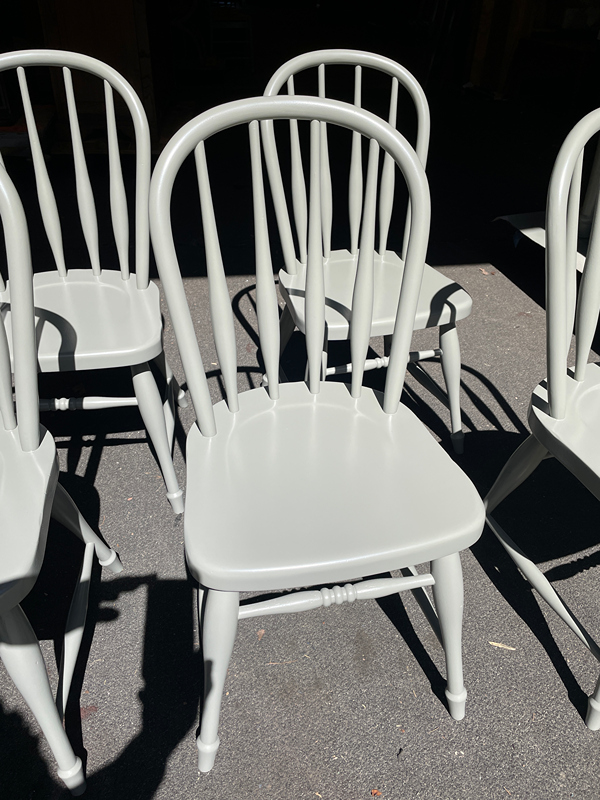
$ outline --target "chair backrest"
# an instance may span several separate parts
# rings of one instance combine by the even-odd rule
[[[97,276],[101,273],[98,223],[95,200],[86,160],[73,83],[73,69],[95,76],[103,82],[105,108],[109,170],[109,189],[112,230],[120,269],[124,279],[128,279],[130,272],[128,206],[119,150],[119,139],[115,109],[114,92],[123,99],[133,124],[136,154],[135,221],[135,271],[137,288],[146,288],[149,280],[149,236],[147,210],[151,163],[150,135],[147,119],[139,97],[127,81],[116,71],[102,62],[87,56],[65,51],[43,50],[26,50],[0,54],[0,72],[16,70],[33,163],[38,199],[44,227],[57,269],[62,276],[66,276],[67,268],[62,235],[74,225],[70,217],[63,225],[42,149],[36,116],[36,106],[30,95],[25,68],[40,67],[56,67],[62,70],[74,164],[76,196],[80,221],[92,270]]]
[[[13,401],[13,389],[10,358],[6,330],[0,319],[0,420],[5,430],[15,430],[17,426],[22,450],[29,452],[36,450],[40,443],[36,348],[32,272],[28,230],[24,211],[19,195],[4,168],[0,165],[0,217],[3,229],[11,291],[11,318],[14,361],[14,384],[17,412],[15,417]]]
[[[238,410],[236,346],[232,311],[221,253],[206,162],[205,141],[218,132],[236,125],[249,125],[257,294],[257,315],[261,351],[264,359],[270,397],[275,401],[279,396],[278,368],[279,354],[279,309],[274,283],[260,141],[274,118],[310,121],[310,171],[308,213],[308,245],[306,291],[306,338],[308,354],[310,393],[317,394],[320,388],[321,360],[325,321],[320,173],[320,123],[325,122],[351,129],[370,139],[360,252],[355,283],[351,324],[352,394],[359,397],[370,334],[373,305],[374,235],[379,153],[380,147],[390,156],[404,175],[413,209],[410,237],[385,388],[384,411],[393,414],[397,409],[403,384],[429,234],[430,204],[428,185],[422,165],[407,141],[381,118],[340,101],[297,96],[252,98],[229,103],[207,111],[185,125],[168,143],[155,166],[150,193],[150,223],[153,247],[200,430],[207,437],[216,433],[212,404],[181,277],[171,228],[170,207],[173,184],[184,159],[194,150],[198,177],[209,286],[210,307],[216,348],[230,411]],[[269,180],[274,196],[283,191],[281,174],[271,158]]]
[[[561,147],[552,172],[548,194],[546,217],[546,279],[548,390],[550,414],[558,420],[565,417],[568,357],[573,329],[576,336],[576,359],[574,373],[575,380],[582,382],[599,315],[600,302],[600,203],[595,203],[587,255],[579,289],[577,294],[577,245],[583,159],[585,145],[600,129],[600,108],[584,117],[572,130]]]
[[[417,127],[415,150],[423,166],[426,166],[430,132],[430,117],[428,104],[423,89],[411,73],[395,61],[377,54],[347,49],[335,49],[310,52],[296,57],[283,64],[272,76],[264,92],[265,96],[275,96],[286,86],[288,97],[295,94],[294,78],[298,73],[317,69],[316,91],[319,97],[335,97],[330,91],[325,66],[353,65],[354,78],[352,83],[352,73],[348,74],[350,91],[355,107],[363,107],[365,99],[363,90],[365,70],[374,70],[390,77],[389,101],[386,108],[366,107],[382,117],[387,111],[387,120],[392,127],[398,128],[398,88],[402,85],[407,91],[416,109]],[[293,119],[290,123],[291,165],[291,180],[294,203],[294,216],[300,263],[306,263],[307,222],[302,161],[296,123]],[[357,131],[353,133],[349,169],[348,206],[350,237],[350,253],[357,254],[362,209],[363,176],[361,138]],[[381,255],[386,250],[394,200],[394,164],[389,155],[384,160],[378,207],[378,230],[377,249]],[[324,122],[321,127],[321,173],[324,256],[328,257],[330,252],[333,215],[332,185],[326,127]],[[296,269],[288,249],[284,254],[286,271],[295,274]],[[406,252],[408,231],[410,226],[410,205],[405,228],[402,255],[404,259]],[[303,87],[302,94],[308,93]]]

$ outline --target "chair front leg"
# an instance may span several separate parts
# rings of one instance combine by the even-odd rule
[[[172,452],[175,426],[175,401],[179,408],[186,408],[188,404],[185,391],[181,389],[167,361],[163,350],[153,361],[165,379],[166,391],[163,403],[163,409],[169,444]]]
[[[197,743],[199,754],[199,772],[208,772],[212,769],[219,745],[218,728],[222,696],[229,662],[233,648],[237,627],[239,608],[239,593],[208,590],[202,628],[202,642],[204,665],[205,694],[201,717],[201,728]]]
[[[58,768],[58,775],[74,795],[80,795],[85,791],[86,785],[81,759],[76,757],[62,725],[62,722],[54,702],[41,650],[36,636],[28,620],[21,607],[17,605],[0,616],[0,656],[12,680],[33,713],[43,732],[56,760]]]
[[[434,577],[433,594],[441,632],[442,641],[445,653],[447,676],[447,687],[445,692],[451,716],[458,721],[464,717],[467,693],[464,685],[462,663],[462,626],[464,599],[462,571],[459,554],[455,553],[431,562],[431,573]]]

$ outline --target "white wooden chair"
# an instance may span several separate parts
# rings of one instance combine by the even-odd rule
[[[532,433],[508,460],[485,500],[490,527],[527,579],[600,661],[600,648],[560,598],[547,578],[491,515],[495,508],[535,470],[544,458],[554,456],[600,500],[600,418],[598,412],[600,400],[600,365],[587,361],[598,322],[600,303],[600,203],[595,203],[588,249],[580,285],[577,293],[578,233],[582,165],[585,145],[600,128],[600,109],[589,114],[578,123],[567,137],[556,160],[549,185],[546,220],[547,376],[533,391],[528,419]],[[586,723],[592,730],[600,729],[600,679],[589,702]],[[575,366],[569,367],[569,354],[573,330],[576,338]]]
[[[131,86],[114,69],[88,56],[61,51],[35,50],[0,54],[0,73],[16,69],[31,150],[39,207],[54,263],[35,265],[34,289],[38,338],[38,365],[41,372],[63,372],[131,367],[135,397],[105,397],[59,398],[41,401],[41,410],[93,409],[138,405],[165,479],[168,498],[176,513],[183,511],[183,502],[171,456],[174,421],[173,394],[185,403],[164,358],[158,288],[149,278],[148,196],[151,164],[150,138],[147,120],[141,102]],[[75,178],[73,187],[80,219],[58,207],[36,126],[36,109],[29,92],[25,68],[42,67],[61,68],[68,110]],[[99,231],[94,195],[86,162],[73,85],[73,69],[96,76],[105,98],[108,151],[107,187],[109,191],[112,233]],[[136,167],[134,224],[135,272],[130,272],[130,228],[126,191],[121,166],[114,92],[123,100],[135,132]],[[84,262],[69,263],[68,249],[63,246],[63,237],[79,236],[83,230],[89,266]],[[0,298],[10,346],[10,286],[0,285]],[[163,402],[149,364],[152,360],[163,373],[168,385],[168,396]],[[118,257],[118,268],[106,268],[104,242],[112,236]]]
[[[198,742],[200,771],[211,770],[219,743],[217,732],[222,692],[238,620],[269,613],[287,613],[432,585],[446,657],[448,705],[454,719],[464,716],[466,693],[462,677],[461,636],[463,598],[459,551],[477,541],[484,523],[483,505],[474,487],[412,412],[400,402],[429,232],[430,203],[427,182],[420,162],[404,138],[380,118],[338,101],[307,97],[241,99],[213,109],[186,124],[168,143],[156,165],[151,186],[150,211],[152,242],[197,419],[187,438],[187,487],[184,523],[186,559],[192,574],[199,582],[206,693]],[[306,296],[308,381],[279,383],[279,310],[273,273],[261,158],[261,128],[268,148],[273,118],[310,120],[311,149]],[[325,313],[320,192],[320,123],[342,125],[370,139],[364,211],[350,335],[353,366],[351,385],[320,380]],[[258,332],[269,386],[238,393],[235,334],[207,168],[205,141],[227,127],[249,124],[253,202]],[[384,395],[361,386],[370,334],[373,297],[375,207],[379,149],[384,148],[405,175],[412,203],[410,236]],[[213,406],[180,273],[170,222],[171,191],[180,166],[193,150],[197,166],[215,344],[227,398]],[[275,591],[318,584],[333,586],[239,606],[240,591]],[[350,583],[353,579],[406,568],[407,576]],[[270,182],[275,193],[281,190],[281,176],[271,163]],[[431,560],[431,573],[418,575],[413,565]]]
[[[61,723],[83,633],[94,552],[102,565],[115,574],[123,570],[117,554],[100,539],[85,521],[67,493],[58,482],[58,464],[54,441],[50,433],[39,425],[36,352],[31,262],[27,226],[19,196],[4,169],[0,165],[0,212],[6,245],[11,287],[11,333],[16,403],[16,415],[13,400],[10,356],[4,325],[0,329],[0,658],[40,725],[57,762],[59,776],[75,796],[85,790],[85,778],[81,761],[74,753]],[[54,517],[85,543],[85,552],[79,581],[74,594],[67,622],[56,705],[53,699],[40,647],[32,627],[19,604],[34,585],[43,561],[50,516]]]
[[[271,78],[265,90],[266,96],[276,96],[286,87],[288,96],[295,95],[295,76],[313,70],[314,88],[320,97],[333,97],[326,81],[326,67],[352,66],[354,75],[348,70],[348,87],[357,107],[363,107],[387,117],[390,124],[397,128],[398,86],[406,90],[414,104],[417,118],[416,152],[422,164],[426,165],[430,131],[429,108],[423,89],[411,73],[391,59],[367,52],[340,49],[311,52],[295,57],[280,67]],[[439,348],[411,352],[411,373],[450,408],[452,441],[455,451],[462,452],[464,440],[461,421],[460,400],[461,357],[456,322],[471,314],[472,298],[456,283],[426,264],[414,322],[415,330],[439,327]],[[350,240],[348,249],[332,250],[333,200],[327,129],[324,123],[321,127],[321,171],[324,270],[326,302],[326,342],[349,339],[352,294],[359,255],[359,235],[363,202],[363,175],[361,137],[356,131],[353,135],[349,168],[348,207]],[[298,246],[296,251],[290,231],[284,242],[284,268],[279,271],[280,289],[287,309],[281,319],[281,342],[284,349],[295,327],[305,333],[305,299],[307,223],[302,157],[295,123],[290,122],[291,167],[291,183],[294,205],[294,228]],[[410,223],[409,206],[401,255],[387,248],[394,201],[394,162],[389,155],[384,158],[383,174],[378,202],[378,240],[374,271],[374,304],[371,336],[388,336],[392,333],[402,278]],[[389,108],[380,108],[369,98],[367,74],[372,70],[389,76]],[[442,392],[418,362],[439,355],[448,394]],[[388,357],[368,359],[366,369],[388,366]],[[325,351],[324,366],[327,375],[348,371],[349,365],[327,367],[327,355]],[[276,210],[284,200],[276,199]]]

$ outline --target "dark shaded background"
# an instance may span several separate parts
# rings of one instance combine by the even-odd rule
[[[563,138],[579,118],[600,104],[600,8],[596,0],[380,0],[369,2],[354,0],[237,0],[145,0],[21,0],[4,8],[0,37],[0,52],[37,46],[73,50],[101,58],[121,72],[139,93],[149,116],[155,153],[183,123],[214,104],[262,93],[271,74],[284,61],[300,53],[319,48],[346,47],[373,51],[393,58],[411,70],[424,87],[432,110],[432,133],[428,172],[432,194],[433,217],[429,264],[491,262],[508,270],[509,276],[538,301],[542,298],[541,261],[524,269],[514,254],[509,226],[492,222],[499,215],[543,209],[550,170]],[[59,84],[40,77],[35,96],[51,109],[46,148],[59,154],[66,120]],[[0,78],[0,137],[19,121],[20,105],[8,75]],[[82,82],[76,87],[80,110],[88,114],[87,144],[93,146],[96,106],[102,115],[101,100]]]

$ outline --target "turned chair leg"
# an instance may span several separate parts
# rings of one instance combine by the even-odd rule
[[[239,593],[208,590],[202,628],[202,644],[204,663],[205,695],[201,715],[201,728],[197,743],[199,754],[199,772],[208,772],[212,769],[219,745],[218,728],[222,696],[229,662],[233,648],[237,627],[239,608]]]
[[[33,629],[20,606],[16,606],[0,616],[0,656],[12,680],[31,710],[42,730],[56,760],[58,768],[57,774],[74,795],[80,795],[85,791],[86,785],[81,759],[76,757],[62,725],[62,721],[54,702],[41,650]]]
[[[439,621],[446,662],[447,676],[447,687],[445,692],[451,716],[458,721],[464,717],[467,694],[463,679],[462,656],[462,627],[464,600],[462,571],[459,554],[455,553],[431,562],[431,573],[435,580],[433,587],[434,600]]]
[[[185,391],[181,389],[166,359],[164,351],[152,361],[157,367],[165,379],[166,389],[166,394],[163,401],[163,410],[167,432],[168,441],[172,452],[173,447],[175,423],[176,419],[175,414],[175,403],[181,408],[186,408],[188,404]]]

